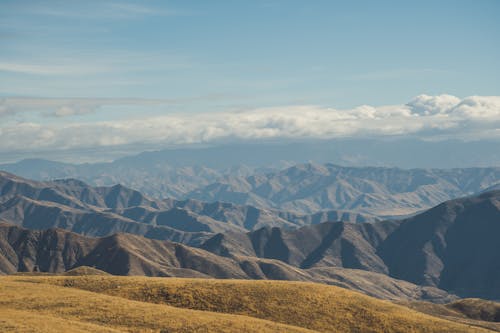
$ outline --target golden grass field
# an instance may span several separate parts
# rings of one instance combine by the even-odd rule
[[[83,276],[0,276],[0,332],[210,332],[433,332],[492,332],[475,326],[439,318],[342,288],[320,284],[297,282],[167,278],[123,277],[101,275]]]

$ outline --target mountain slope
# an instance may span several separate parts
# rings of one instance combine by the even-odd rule
[[[165,276],[174,275],[226,277],[242,278],[247,275],[233,261],[225,259],[198,249],[185,246],[177,243],[163,242],[148,239],[128,234],[118,234],[102,238],[90,238],[57,229],[50,229],[42,231],[32,231],[5,224],[0,224],[0,243],[2,250],[0,257],[1,266],[0,271],[7,273],[13,273],[19,271],[32,271],[35,265],[43,272],[63,272],[74,267],[83,266],[90,266],[116,275],[140,275]]]
[[[462,299],[446,304],[440,304],[418,301],[404,302],[396,302],[409,307],[418,311],[457,322],[486,328],[496,332],[500,332],[500,303],[475,298],[473,299]]]
[[[76,232],[84,235],[95,236],[104,236],[111,235],[118,232],[124,232],[141,235],[155,239],[166,239],[186,243],[196,243],[210,235],[210,232],[202,232],[208,228],[206,226],[196,232],[188,232],[172,228],[167,225],[141,223],[113,213],[112,212],[92,209],[79,209],[47,201],[37,201],[21,196],[15,196],[0,205],[0,219],[11,224],[13,224],[36,230],[40,230],[57,227]],[[226,230],[230,227],[224,229],[218,228],[217,231]]]
[[[279,260],[300,268],[340,267],[366,270],[385,274],[421,285],[434,286],[464,297],[477,297],[493,299],[500,299],[500,243],[497,238],[500,231],[500,191],[493,191],[476,196],[448,201],[414,217],[398,221],[387,221],[368,224],[356,224],[341,222],[333,222],[303,227],[297,230],[284,230],[277,228],[264,228],[248,233],[229,233],[216,235],[204,242],[200,247],[222,256],[231,257],[246,255]]]
[[[312,281],[335,285],[364,292],[372,296],[389,299],[422,299],[440,302],[453,300],[454,297],[439,289],[418,286],[404,281],[393,279],[381,274],[336,268],[327,268],[316,270],[299,269],[280,261],[241,256],[232,258],[223,257],[203,250],[176,243],[153,240],[129,234],[119,234],[103,238],[90,238],[57,229],[51,229],[43,231],[32,231],[5,224],[0,224],[0,273],[9,274],[19,272],[32,272],[35,267],[42,272],[61,273],[82,266],[92,267],[116,275],[174,276],[181,277],[207,277],[241,279],[264,279],[306,281]],[[373,281],[378,281],[377,285],[373,287]]]
[[[485,193],[475,197],[464,198],[446,202],[424,213],[404,221],[399,228],[390,235],[379,248],[378,252],[380,256],[388,266],[390,275],[416,283],[437,286],[464,296],[500,299],[500,243],[497,237],[500,233],[500,191],[494,191]]]
[[[161,201],[152,199],[143,195],[139,192],[120,185],[116,185],[111,187],[91,187],[81,181],[74,179],[57,180],[48,182],[41,182],[30,180],[5,172],[0,171],[0,203],[8,200],[14,196],[21,195],[34,200],[43,201],[48,201],[76,208],[92,208],[115,209],[132,206],[144,206],[158,209],[163,207]]]
[[[214,253],[226,256],[243,255],[280,260],[300,268],[325,267],[339,267],[361,269],[382,273],[388,273],[388,269],[376,253],[379,244],[387,235],[398,227],[398,222],[389,221],[370,224],[337,223],[331,222],[305,227],[295,230],[284,230],[277,228],[264,228],[245,234],[226,233],[215,236],[203,243],[201,247]]]
[[[70,288],[46,284],[39,284],[37,279],[25,277],[9,278],[1,277],[0,294],[2,301],[0,305],[0,331],[5,332],[124,332],[128,331],[139,332],[205,332],[209,331],[228,332],[315,332],[302,328],[247,316],[201,311],[158,304],[148,301],[143,302]],[[461,325],[450,326],[463,329]]]

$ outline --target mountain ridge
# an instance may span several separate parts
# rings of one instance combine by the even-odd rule
[[[316,225],[306,226],[293,230],[284,230],[268,227],[246,233],[227,233],[214,236],[205,241],[200,247],[217,254],[228,257],[245,255],[280,260],[298,268],[342,267],[352,269],[360,269],[385,274],[417,284],[437,287],[464,297],[477,297],[493,299],[500,299],[500,270],[498,266],[500,259],[500,244],[496,238],[500,231],[500,191],[493,191],[478,195],[447,201],[425,212],[403,220],[375,222],[370,224],[357,224],[342,222],[328,222]]]
[[[343,211],[321,212],[310,216],[256,208],[251,206],[240,206],[223,202],[205,203],[194,200],[156,199],[148,197],[137,191],[118,184],[110,187],[92,187],[79,180],[70,179],[41,182],[29,180],[4,172],[0,172],[0,218],[25,227],[37,228],[33,218],[37,217],[44,227],[60,227],[94,236],[103,236],[120,231],[133,233],[156,239],[168,239],[179,241],[196,242],[197,237],[204,237],[204,233],[214,233],[226,231],[239,231],[252,230],[263,225],[277,225],[288,228],[292,228],[311,223],[319,223],[333,217],[362,222],[377,220],[372,216]],[[82,227],[75,230],[74,225]],[[105,224],[109,230],[104,229]]]
[[[73,270],[78,267],[90,267],[115,275],[169,276],[178,277],[207,277],[223,279],[265,279],[320,282],[360,291],[372,296],[385,299],[414,300],[429,300],[437,302],[447,302],[457,298],[442,290],[431,287],[421,287],[408,282],[391,278],[385,275],[371,272],[331,267],[320,270],[305,270],[293,267],[281,261],[243,256],[231,258],[222,257],[207,251],[182,244],[149,239],[129,234],[117,234],[101,238],[91,238],[60,229],[49,229],[41,231],[33,231],[8,224],[0,223],[0,274],[12,274],[18,272],[32,272],[36,266],[40,272],[60,273]],[[372,281],[378,281],[375,286]]]
[[[45,229],[57,226],[89,236],[110,236],[122,232],[164,240],[171,240],[197,246],[201,250],[188,250],[191,259],[197,251],[206,250],[217,256],[217,260],[233,260],[234,270],[252,278],[267,276],[283,279],[327,280],[341,276],[333,271],[341,269],[363,270],[408,281],[414,284],[443,289],[463,297],[500,298],[500,270],[496,269],[499,259],[500,247],[494,236],[500,232],[500,190],[448,201],[415,216],[400,220],[391,220],[369,223],[328,222],[293,228],[288,227],[295,222],[268,224],[260,220],[265,226],[248,231],[240,226],[246,226],[249,211],[227,203],[208,204],[197,201],[155,200],[125,187],[93,188],[74,180],[38,183],[0,172],[0,220],[34,229]],[[123,262],[126,267],[132,261],[141,262],[149,255],[141,253],[132,257],[127,254]],[[130,242],[139,244],[137,248],[150,248],[149,242],[139,237]],[[277,212],[252,208],[261,216]],[[153,241],[153,254],[163,248]],[[185,253],[187,248],[175,247],[179,255]],[[110,243],[115,244],[125,236],[116,236]],[[163,271],[154,264],[149,270],[158,272]],[[199,216],[193,211],[204,212],[205,216]],[[22,196],[17,193],[21,191],[32,198]],[[135,249],[127,249],[126,253],[135,253]],[[216,221],[211,219],[210,215],[221,219]],[[69,200],[76,194],[76,201]],[[230,219],[239,222],[229,224]],[[142,263],[133,266],[142,267]]]
[[[500,183],[500,167],[469,167],[448,169],[422,168],[405,169],[388,165],[371,167],[347,163],[354,166],[342,166],[342,159],[337,159],[332,154],[301,161],[282,159],[280,163],[271,162],[256,166],[241,164],[246,161],[235,159],[235,163],[223,166],[202,162],[211,160],[209,152],[217,148],[207,150],[171,151],[147,152],[138,155],[125,157],[109,163],[89,163],[77,165],[43,160],[30,160],[0,165],[0,168],[30,178],[44,180],[76,177],[96,186],[110,186],[116,184],[123,184],[155,198],[196,199],[209,202],[223,201],[241,205],[251,205],[261,209],[267,208],[304,214],[311,214],[324,210],[344,210],[375,215],[383,218],[413,214],[447,200],[480,192]],[[241,149],[225,147],[231,151],[241,155]],[[193,158],[196,152],[204,154],[206,158]],[[280,155],[276,146],[269,156]],[[316,184],[312,184],[313,179],[319,179]],[[286,189],[296,187],[292,192]],[[337,164],[327,163],[335,160]],[[441,151],[441,157],[447,154]]]
[[[280,171],[246,177],[227,177],[187,194],[187,197],[203,201],[224,201],[239,204],[248,204],[262,207],[308,214],[327,209],[355,210],[361,213],[368,213],[380,216],[388,216],[412,214],[431,207],[444,201],[476,193],[500,183],[500,168],[436,169],[409,169],[374,167],[345,167],[333,164],[320,165],[310,163],[296,165]]]

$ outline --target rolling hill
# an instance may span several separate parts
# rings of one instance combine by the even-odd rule
[[[204,332],[208,331],[227,332],[413,332],[490,332],[474,323],[463,324],[421,313],[403,306],[380,300],[341,288],[309,283],[269,281],[253,281],[186,279],[158,279],[134,277],[88,276],[64,277],[30,276],[0,277],[0,330],[5,331],[27,331],[35,328],[39,331],[64,331],[69,329],[83,331],[133,331]]]
[[[416,310],[420,312],[447,319],[466,324],[472,323],[481,327],[487,328],[500,333],[500,303],[474,298],[476,299],[462,299],[446,304],[440,304],[416,301],[410,302],[398,302],[398,303]]]
[[[75,289],[37,283],[36,279],[29,280],[24,276],[21,280],[1,278],[0,292],[2,299],[0,306],[0,329],[4,332],[128,332],[146,331],[167,332],[205,332],[209,331],[228,332],[312,332],[306,329],[250,317],[220,313],[200,311],[163,305],[145,301],[141,302]]]

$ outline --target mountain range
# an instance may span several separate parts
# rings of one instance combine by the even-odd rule
[[[427,209],[444,201],[467,195],[475,194],[500,183],[500,168],[436,169],[408,169],[373,167],[344,167],[332,164],[320,165],[309,163],[294,166],[281,171],[244,177],[227,177],[216,182],[187,194],[187,197],[204,201],[222,201],[297,212],[306,214],[329,209],[352,210],[382,216],[393,216],[410,214]]]
[[[500,167],[449,169],[403,169],[391,167],[350,167],[331,164],[294,164],[283,162],[269,166],[252,167],[242,164],[230,167],[216,168],[217,164],[204,165],[194,164],[188,153],[182,151],[177,153],[152,152],[120,159],[114,162],[78,165],[41,160],[27,160],[12,164],[0,165],[0,169],[22,176],[43,181],[75,177],[98,187],[122,184],[159,200],[171,198],[182,201],[192,199],[207,202],[225,202],[241,205],[249,205],[261,209],[271,209],[309,215],[328,210],[353,211],[377,217],[381,219],[409,215],[432,207],[444,201],[480,192],[500,185]],[[180,161],[172,158],[178,156]]]
[[[263,226],[278,226],[286,228],[295,228],[300,226],[332,220],[343,220],[355,222],[368,222],[377,220],[374,216],[346,211],[327,211],[309,215],[303,215],[220,202],[206,203],[194,200],[155,199],[121,185],[106,187],[92,187],[79,180],[70,179],[42,182],[29,180],[4,172],[0,172],[0,219],[21,226],[32,229],[42,229],[57,227],[91,236],[105,236],[120,232],[142,235],[149,238],[175,241],[190,244],[197,244],[214,233],[227,231],[242,232],[257,229]]]
[[[495,190],[442,203],[433,208],[409,218],[365,223],[315,221],[313,217],[226,203],[207,203],[191,200],[184,201],[154,199],[120,185],[109,187],[92,187],[73,179],[45,182],[36,182],[5,173],[0,173],[0,219],[3,223],[2,266],[3,273],[31,270],[35,264],[45,271],[61,271],[83,265],[97,267],[112,274],[167,276],[209,276],[219,278],[237,278],[303,280],[341,285],[379,297],[394,298],[415,295],[414,299],[449,300],[451,295],[500,299],[500,244],[496,238],[500,230],[500,191]],[[54,226],[65,230],[53,230]]]
[[[297,268],[321,270],[327,267],[339,267],[364,270],[384,274],[420,285],[433,286],[463,297],[475,297],[500,299],[500,244],[498,237],[500,230],[500,191],[492,191],[476,196],[448,201],[413,217],[401,220],[359,224],[340,222],[330,222],[308,226],[295,230],[286,230],[268,227],[247,233],[231,233],[219,234],[204,242],[201,247],[219,255],[229,257],[247,256],[280,260]]]
[[[432,287],[418,286],[408,282],[391,278],[385,275],[371,272],[334,267],[317,270],[298,269],[279,260],[240,256],[229,258],[217,255],[204,250],[177,243],[154,240],[130,234],[117,234],[102,238],[90,238],[60,229],[51,229],[40,231],[33,231],[8,224],[0,223],[0,273],[7,274],[18,272],[32,272],[36,266],[38,270],[43,272],[60,273],[82,266],[90,266],[115,275],[169,276],[182,277],[207,277],[223,279],[261,279],[307,281],[325,283],[360,291],[372,296],[387,299],[428,300],[436,302],[447,302],[457,298],[442,290]]]
[[[51,177],[74,177],[77,175],[56,175],[52,173],[70,172],[73,167],[77,166],[80,178],[101,171],[122,167],[128,170],[156,170],[161,172],[165,166],[176,168],[200,165],[215,170],[226,170],[238,165],[246,165],[255,168],[292,165],[313,161],[320,164],[334,162],[338,164],[362,167],[367,166],[376,166],[410,168],[455,168],[484,167],[500,164],[499,139],[467,140],[424,140],[406,135],[382,138],[304,139],[290,141],[286,140],[258,140],[252,143],[249,139],[244,142],[236,140],[206,144],[190,144],[186,146],[179,145],[166,148],[162,145],[156,147],[150,143],[146,145],[103,146],[90,149],[64,149],[48,151],[19,151],[3,152],[0,158],[0,163],[5,163],[0,168],[31,178],[38,178],[34,175],[53,174]],[[37,160],[37,164],[44,168],[38,169],[29,164],[35,160],[13,163],[27,157],[71,161],[71,163],[57,163]],[[87,162],[80,164],[71,164],[77,161]],[[52,164],[53,169],[47,168],[48,164]],[[33,174],[24,174],[22,169]]]

